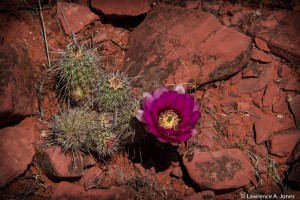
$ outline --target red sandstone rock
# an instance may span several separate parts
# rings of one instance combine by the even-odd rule
[[[250,93],[261,90],[261,89],[265,88],[269,81],[271,80],[274,69],[274,65],[273,63],[269,63],[267,64],[257,64],[259,68],[260,68],[264,71],[262,71],[259,78],[251,78],[243,79],[237,84],[238,90],[238,92],[242,94],[246,93]]]
[[[91,11],[88,7],[72,3],[63,2],[59,2],[57,5],[57,9],[58,17],[59,18],[65,33],[65,34],[70,35],[72,31],[73,34],[77,33],[81,30],[86,26],[92,22],[101,18],[92,12]],[[64,19],[65,17],[66,21]]]
[[[4,187],[13,180],[19,176],[24,173],[28,166],[32,161],[32,159],[35,153],[34,144],[33,131],[30,129],[21,128],[17,127],[9,127],[0,129],[0,134],[1,138],[0,143],[0,150],[1,154],[0,161],[0,188]]]
[[[278,67],[278,75],[279,77],[283,77],[290,76],[292,73],[292,69],[288,66],[285,64],[281,65]]]
[[[298,141],[298,142],[292,153],[289,157],[287,161],[287,165],[288,163],[289,165],[295,163],[298,159],[300,156],[300,141]]]
[[[43,156],[40,161],[41,163],[44,159],[46,161],[47,165],[42,165],[43,168],[50,178],[57,179],[62,179],[79,178],[82,176],[84,165],[84,159],[76,156],[72,157],[74,156],[68,154],[64,154],[61,152],[61,148],[57,146],[51,146],[44,151]]]
[[[298,141],[300,140],[300,130],[296,129],[287,129],[289,130],[285,130],[274,133],[270,138],[267,144],[268,144],[268,148],[270,152],[271,153],[281,157],[287,156],[291,154]]]
[[[183,174],[181,167],[176,167],[171,171],[171,175],[175,177],[180,178],[184,175]]]
[[[67,199],[71,200],[75,199],[94,200],[113,200],[111,199],[118,200],[129,200],[134,199],[136,191],[132,189],[132,188],[128,186],[116,187],[112,187],[109,189],[93,189],[86,191],[85,192],[84,188],[79,185],[67,182],[61,182],[56,185],[56,186],[51,197],[51,200],[56,200]]]
[[[263,99],[263,106],[270,107],[274,104],[273,103],[275,100],[276,95],[279,89],[277,85],[273,83],[269,84],[266,88],[265,93]]]
[[[257,71],[247,67],[247,69],[246,67],[243,71],[243,78],[258,78],[260,74],[259,71]]]
[[[254,39],[254,40],[257,47],[261,50],[266,52],[270,52],[270,50],[267,45],[267,43],[263,40],[257,37]]]
[[[263,72],[263,68],[261,67],[260,66],[258,63],[254,62],[250,62],[245,69],[243,69],[242,73],[242,77],[245,78],[258,78],[261,74]]]
[[[199,133],[196,137],[196,141],[198,145],[205,148],[210,149],[213,147],[213,141],[214,143],[213,136],[212,131],[214,131],[210,128],[201,128],[200,131],[200,135]]]
[[[102,170],[100,168],[96,167],[94,167],[84,170],[83,175],[79,182],[80,185],[84,186],[84,189],[87,190],[94,188],[98,186],[102,183],[104,182],[104,174]]]
[[[135,1],[129,0],[109,0],[111,1],[103,0],[91,0],[91,7],[96,10],[99,11],[108,17],[123,17],[136,16],[147,13],[151,8],[149,0],[133,0]]]
[[[194,182],[198,184],[199,187],[209,189],[217,190],[228,189],[232,189],[241,187],[249,183],[254,176],[254,171],[251,163],[248,159],[243,153],[243,152],[237,149],[225,149],[220,151],[212,152],[203,152],[197,149],[195,149],[185,153],[183,156],[183,163],[186,168],[189,175]]]
[[[262,39],[268,43],[268,46],[273,53],[285,58],[290,61],[297,63],[300,63],[300,37],[298,37],[300,30],[300,12],[296,12],[288,10],[282,10],[276,11],[272,10],[271,12],[263,12],[262,16],[256,19],[253,24],[249,30],[249,33],[254,37],[258,37]]]
[[[188,187],[185,191],[185,196],[190,196],[196,193],[193,187]]]
[[[0,124],[8,123],[17,121],[22,119],[33,114],[34,109],[35,91],[33,72],[32,66],[28,56],[28,52],[19,44],[7,44],[5,43],[0,46],[0,88]]]
[[[145,19],[130,35],[129,44],[130,48],[126,53],[126,61],[124,69],[128,69],[128,75],[134,77],[141,75],[143,77],[137,84],[147,91],[159,85],[173,83],[174,79],[177,83],[187,83],[197,79],[199,84],[202,84],[227,77],[237,72],[243,68],[249,60],[251,47],[250,38],[240,33],[221,25],[213,15],[200,11],[180,8],[164,5],[157,5],[150,11]]]
[[[255,145],[253,148],[253,149],[258,156],[262,158],[266,158],[268,156],[268,152],[267,148],[265,144],[261,144],[259,145]]]
[[[239,116],[234,116],[228,119],[229,126],[230,125],[236,125],[241,124],[241,120]]]
[[[291,128],[295,127],[294,126],[294,122],[290,119],[286,118],[282,119],[279,119],[275,117],[264,117],[266,118],[261,118],[256,121],[255,120],[254,128],[255,126],[256,139],[256,143],[259,144],[260,144],[268,140],[271,135],[275,132]]]
[[[295,122],[297,128],[300,129],[300,96],[299,94],[297,95],[292,96],[291,100],[288,102],[291,110],[293,114]]]
[[[231,85],[235,85],[239,83],[242,78],[242,73],[239,73],[237,74],[231,78],[231,83],[230,81]]]
[[[256,61],[259,61],[265,63],[269,63],[273,61],[271,60],[273,60],[271,56],[260,51],[256,49],[252,49],[251,58],[252,59]]]
[[[290,112],[288,107],[288,103],[286,101],[286,93],[281,90],[280,89],[276,97],[275,101],[273,105],[273,112],[278,113],[288,113]]]
[[[217,16],[221,6],[223,3],[223,1],[221,0],[215,0],[211,1],[202,1],[202,10],[213,14],[213,15]]]
[[[184,199],[187,200],[215,200],[216,198],[215,194],[214,192],[210,190],[206,190],[206,191],[199,192],[190,196]]]
[[[261,108],[263,107],[262,98],[258,96],[259,97],[257,97],[253,99],[253,103],[256,107]]]
[[[287,180],[291,182],[295,185],[297,186],[297,190],[299,191],[300,188],[300,159],[298,159],[296,163],[293,165],[291,170],[290,171],[290,172],[287,177]],[[298,195],[296,192],[295,196],[299,196],[299,192],[298,193]]]
[[[283,89],[285,90],[292,91],[298,91],[299,93],[300,89],[300,84],[294,77],[292,78],[287,80],[287,83],[285,84]]]
[[[300,12],[300,0],[294,0],[293,3],[293,10],[299,12]]]
[[[189,0],[185,2],[186,5],[184,6],[188,9],[198,9],[202,7],[202,2],[197,0]]]
[[[221,5],[219,12],[219,15],[225,15],[225,14],[233,16],[234,15],[238,12],[242,10],[244,8],[240,5],[242,4],[231,4],[230,2],[226,1]]]

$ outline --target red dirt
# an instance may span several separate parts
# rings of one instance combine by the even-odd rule
[[[124,151],[105,162],[98,162],[97,166],[105,172],[105,181],[98,187],[105,188],[128,185],[136,190],[138,199],[183,199],[193,193],[203,191],[190,178],[184,168],[180,157],[182,153],[193,147],[215,151],[227,148],[236,148],[244,150],[252,149],[255,145],[254,123],[261,117],[278,117],[278,114],[282,114],[284,118],[293,119],[292,113],[286,109],[287,113],[273,112],[270,106],[279,97],[274,94],[300,94],[294,91],[277,91],[273,88],[270,92],[265,92],[272,97],[264,97],[264,91],[260,89],[250,93],[242,92],[258,85],[257,80],[242,86],[242,76],[245,74],[241,71],[229,79],[216,81],[202,86],[195,91],[194,95],[201,100],[202,118],[199,124],[200,134],[186,143],[182,143],[177,149],[163,144],[164,152],[151,141],[153,137],[147,137],[141,140],[151,140],[126,147]],[[23,4],[19,4],[19,8],[3,10],[0,6],[1,21],[5,22],[0,27],[7,30],[0,34],[0,41],[17,42],[27,48],[34,72],[35,79],[37,84],[46,80],[43,90],[37,90],[37,95],[35,103],[35,115],[24,120],[17,127],[35,126],[34,134],[37,145],[43,140],[41,133],[49,131],[47,123],[51,118],[63,105],[61,101],[55,94],[55,82],[53,78],[47,79],[47,60],[44,41],[41,32],[41,26],[37,11],[29,9],[23,9]],[[105,42],[96,44],[93,48],[99,47],[99,53],[104,59],[105,66],[110,70],[122,70],[129,37],[131,33],[131,28],[126,27],[127,19],[121,19],[118,25],[114,21],[95,21],[76,34],[77,38],[88,43],[90,37],[103,33]],[[32,163],[24,174],[6,187],[0,190],[0,197],[10,195],[16,198],[39,199],[49,199],[58,183],[49,179],[40,168],[34,158]],[[265,156],[260,156],[260,152],[254,155],[248,153],[254,163],[257,157],[259,162],[255,169],[260,171],[257,177],[252,179],[250,184],[236,190],[223,192],[216,191],[216,199],[235,199],[245,192],[252,193],[275,194],[273,193],[297,194],[297,192],[285,187],[285,185],[276,183],[278,177],[268,175],[264,170],[266,166]],[[59,56],[58,51],[62,51],[72,41],[70,37],[65,35],[57,18],[56,6],[50,3],[43,6],[44,23],[46,31],[51,59],[55,61]],[[299,70],[286,60],[269,53],[268,59],[273,59],[276,69],[272,72],[271,80],[275,81],[281,79],[281,72],[299,81]],[[280,157],[268,154],[269,161],[273,160],[277,163],[276,167],[279,177],[283,179],[289,166],[285,163],[288,157]],[[183,167],[183,177],[178,178],[171,175],[172,170],[179,166]],[[239,22],[234,28],[242,32],[245,24]],[[243,8],[252,11],[256,9],[244,4]],[[79,4],[87,6],[86,1],[79,1]],[[223,16],[219,16],[220,20],[226,21]],[[249,19],[245,19],[244,23],[249,23]],[[262,151],[267,151],[263,144]],[[270,11],[269,7],[264,7],[265,10]],[[280,66],[287,66],[281,70]],[[134,90],[141,91],[140,87]],[[32,6],[26,4],[25,8]],[[280,107],[287,106],[283,103]],[[247,75],[253,76],[252,72]],[[262,108],[255,105],[260,104]]]

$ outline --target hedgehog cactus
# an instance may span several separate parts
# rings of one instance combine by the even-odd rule
[[[93,151],[88,143],[91,142],[90,133],[94,131],[96,124],[94,123],[96,118],[96,112],[88,112],[87,110],[81,109],[75,108],[77,109],[71,109],[67,111],[54,116],[52,124],[52,134],[49,135],[47,139],[50,144],[55,144],[62,147],[63,152],[81,152],[85,153]]]
[[[97,109],[101,112],[108,112],[115,111],[115,110],[124,106],[129,99],[130,93],[130,89],[131,89],[129,80],[128,79],[124,74],[118,72],[115,72],[111,73],[105,74],[101,77],[101,81],[98,82],[94,95],[96,100],[96,105]]]
[[[97,133],[92,133],[91,136],[93,142],[93,146],[94,150],[99,156],[100,157],[105,157],[110,156],[114,153],[118,151],[120,147],[119,142],[119,141],[116,135],[110,131],[102,130],[101,132]]]
[[[75,45],[71,44],[66,50],[63,54],[59,60],[58,64],[52,70],[58,77],[59,81],[57,86],[60,90],[60,92],[66,99],[77,103],[91,99],[92,91],[96,85],[96,82],[99,78],[98,60],[95,55],[93,51],[82,46]]]

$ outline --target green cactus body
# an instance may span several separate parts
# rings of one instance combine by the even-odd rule
[[[55,115],[52,124],[52,132],[47,139],[48,143],[57,145],[62,147],[63,152],[69,153],[73,152],[80,153],[95,153],[102,157],[110,156],[114,152],[118,151],[119,147],[120,147],[118,138],[116,134],[114,133],[112,128],[113,124],[113,119],[110,114],[106,113],[100,115],[94,111],[90,111],[86,109],[78,108],[74,108],[76,109],[71,109],[58,115]]]
[[[123,74],[118,72],[113,72],[111,73],[106,73],[102,75],[102,79],[98,82],[97,87],[94,94],[96,107],[98,111],[104,113],[108,113],[113,119],[113,125],[109,126],[110,132],[114,133],[117,136],[121,143],[127,143],[133,139],[135,132],[131,125],[132,125],[133,111],[135,110],[137,102],[136,98],[130,93],[131,88],[129,79]]]
[[[92,141],[94,142],[93,146],[96,152],[99,156],[100,157],[106,157],[110,156],[114,153],[118,151],[120,147],[118,139],[116,135],[114,134],[109,130],[102,130],[101,133],[92,133]]]
[[[95,93],[96,105],[97,109],[101,112],[110,112],[120,108],[125,104],[128,99],[130,92],[131,86],[130,88],[130,83],[127,78],[127,77],[120,73],[110,73],[102,75],[101,80],[98,82],[97,87]]]
[[[88,143],[90,142],[90,134],[95,128],[95,123],[93,123],[94,118],[95,118],[94,114],[89,113],[87,110],[79,109],[71,109],[66,112],[64,112],[58,115],[55,115],[53,120],[52,127],[52,134],[49,135],[48,141],[62,147],[64,152],[81,152],[85,153],[93,151],[89,147]]]
[[[88,101],[91,99],[92,91],[96,86],[96,82],[99,78],[100,71],[98,67],[99,61],[92,51],[82,46],[70,45],[63,54],[59,60],[58,64],[51,70],[57,75],[59,79],[58,86],[61,94],[68,100],[78,103],[84,101]]]

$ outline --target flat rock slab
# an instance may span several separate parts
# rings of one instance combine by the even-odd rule
[[[84,186],[85,190],[89,190],[98,186],[102,183],[104,182],[104,178],[105,174],[104,173],[100,168],[96,167],[91,167],[93,168],[85,169],[83,173],[83,177],[80,179],[79,184],[83,186]]]
[[[108,0],[110,1],[104,0],[91,0],[91,7],[96,10],[101,12],[103,14],[108,17],[132,17],[147,13],[151,8],[149,0],[133,0],[135,1],[129,0]]]
[[[264,117],[255,121],[254,127],[256,136],[255,135],[256,142],[257,144],[261,144],[264,142],[268,141],[268,140],[273,133],[276,132],[287,129],[293,128],[295,127],[294,122],[293,120],[289,118],[285,118],[281,119],[274,117]]]
[[[62,152],[60,147],[56,146],[52,146],[39,153],[38,157],[38,161],[40,165],[49,177],[55,180],[61,180],[78,179],[82,176],[85,164],[85,162],[83,158],[79,158],[76,154],[75,156],[69,154],[65,154]]]
[[[245,35],[221,25],[217,19],[211,14],[197,10],[193,10],[165,5],[157,5],[150,11],[145,19],[132,33],[129,40],[129,49],[126,53],[126,60],[124,68],[131,77],[141,76],[136,85],[146,90],[148,90],[163,84],[186,83],[193,83],[196,78],[198,85],[228,77],[244,68],[249,61],[252,47],[250,38]]]
[[[251,163],[248,159],[243,153],[243,152],[237,149],[225,149],[220,151],[210,152],[202,152],[198,149],[194,149],[184,154],[183,159],[183,163],[186,168],[189,175],[194,182],[197,183],[200,188],[203,188],[215,190],[232,189],[237,188],[244,186],[249,183],[254,176],[254,172],[253,167]]]
[[[63,2],[59,2],[57,5],[57,9],[58,17],[61,23],[64,30],[65,34],[70,35],[72,31],[73,34],[77,33],[86,26],[92,22],[100,19],[98,15],[94,14],[90,9],[89,7],[84,6],[72,3]]]
[[[292,96],[291,100],[288,103],[294,117],[295,123],[297,128],[300,129],[300,95],[298,94],[293,96]]]
[[[13,180],[19,176],[24,173],[28,166],[32,161],[35,151],[33,142],[34,142],[33,132],[31,129],[27,129],[16,127],[10,127],[6,128],[0,129],[0,134],[1,138],[0,143],[0,150],[1,154],[0,159],[0,188],[4,187]]]
[[[237,87],[238,93],[242,94],[255,92],[265,88],[271,79],[273,75],[274,69],[274,63],[272,62],[273,63],[264,64],[256,63],[250,64],[255,70],[255,71],[259,73],[259,77],[257,78],[245,78],[240,81],[239,82],[236,87]]]
[[[253,25],[250,29],[249,32],[252,36],[261,38],[265,41],[272,52],[287,59],[288,60],[300,64],[300,39],[299,35],[300,29],[300,12],[285,10],[279,11],[263,12],[261,16],[256,20],[254,21]]]
[[[83,187],[79,185],[67,182],[61,182],[56,185],[56,186],[51,197],[52,200],[56,200],[67,199],[71,200],[74,199],[95,200],[113,200],[111,199],[117,200],[134,199],[135,195],[135,190],[128,186],[116,187],[112,187],[108,189],[93,189],[86,191],[85,191]]]
[[[206,190],[206,191],[199,192],[190,196],[184,199],[187,200],[215,200],[216,198],[216,196],[214,192],[210,190]]]
[[[34,106],[34,101],[36,97],[35,91],[33,71],[32,66],[30,60],[28,56],[28,52],[21,45],[17,44],[4,44],[0,46],[0,113],[0,124],[8,123],[20,120],[24,118],[33,114]]]
[[[296,129],[287,129],[289,130],[285,130],[274,133],[270,138],[267,144],[268,144],[268,146],[269,152],[280,157],[282,157],[290,155],[294,149],[296,145],[300,139],[300,130]]]
[[[293,151],[289,157],[286,163],[288,164],[292,164],[296,162],[300,156],[300,142],[299,140],[295,147]]]

